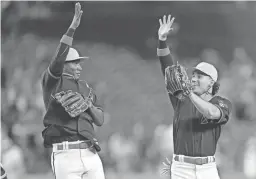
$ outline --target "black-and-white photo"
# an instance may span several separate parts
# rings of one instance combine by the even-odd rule
[[[32,1],[1,1],[1,175],[1,179],[160,179],[256,179],[256,20],[256,2],[249,1]]]

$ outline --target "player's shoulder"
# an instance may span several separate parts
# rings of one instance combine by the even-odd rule
[[[222,101],[228,103],[232,104],[231,103],[231,101],[226,97],[222,97],[224,96],[217,95],[216,98],[217,100]]]
[[[220,96],[219,95],[214,97],[215,98],[215,102],[221,107],[228,108],[230,111],[232,108],[232,104],[230,100],[226,97]]]

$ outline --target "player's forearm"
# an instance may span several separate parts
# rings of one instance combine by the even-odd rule
[[[203,114],[203,116],[204,116],[208,119],[216,120],[220,119],[221,115],[221,113],[218,107],[217,107],[211,103],[207,101],[204,100],[192,92],[191,93],[189,96],[189,98],[190,98],[192,102],[201,114]]]
[[[98,107],[93,106],[89,108],[90,113],[93,119],[94,124],[98,126],[102,126],[104,122],[104,113],[102,109]]]
[[[64,65],[69,49],[70,46],[72,46],[73,38],[74,32],[75,34],[75,29],[74,29],[70,27],[67,31],[62,37],[58,46],[54,58],[53,56],[53,60],[51,63],[49,68],[51,73],[53,73],[54,76],[59,76],[62,74]]]
[[[158,41],[157,55],[160,61],[162,73],[164,74],[165,72],[165,68],[168,66],[170,66],[174,64],[173,59],[171,55],[170,49],[169,48],[166,43],[166,40],[160,39]]]

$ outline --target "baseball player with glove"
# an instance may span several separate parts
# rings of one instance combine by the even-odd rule
[[[102,163],[97,153],[101,150],[98,142],[95,136],[94,125],[100,126],[104,123],[103,110],[100,106],[94,90],[83,80],[79,79],[82,68],[81,65],[81,61],[88,59],[88,57],[81,57],[77,50],[71,47],[75,30],[79,26],[81,18],[83,12],[79,3],[76,3],[75,8],[75,14],[72,22],[69,28],[61,39],[55,55],[49,66],[43,74],[42,79],[43,98],[45,103],[46,113],[44,117],[44,124],[45,128],[42,133],[45,147],[49,147],[52,148],[51,162],[54,175],[56,179],[105,179]]]
[[[159,19],[160,27],[158,31],[159,41],[159,45],[157,49],[157,54],[160,61],[162,72],[165,78],[165,82],[168,95],[174,110],[173,127],[173,133],[174,153],[172,161],[164,162],[165,168],[161,171],[166,174],[170,174],[172,179],[219,179],[218,173],[215,160],[215,154],[217,143],[221,133],[221,128],[229,121],[232,106],[229,100],[220,96],[216,95],[219,88],[218,77],[218,73],[215,67],[211,64],[204,62],[199,63],[196,67],[193,68],[193,74],[190,80],[186,72],[186,68],[179,64],[174,62],[169,48],[166,43],[167,37],[170,31],[172,31],[172,25],[175,18],[168,14],[168,17],[165,16],[161,19]]]

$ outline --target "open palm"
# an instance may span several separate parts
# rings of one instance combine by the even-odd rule
[[[83,13],[82,9],[81,11],[81,7],[80,3],[76,3],[75,6],[75,12],[71,26],[72,28],[76,29],[80,24],[81,17]]]
[[[158,31],[158,35],[160,39],[165,40],[166,40],[167,37],[170,31],[173,30],[172,26],[175,19],[174,17],[171,17],[171,15],[168,15],[168,17],[166,20],[166,14],[165,16],[164,14],[163,19],[159,19],[160,26]]]

